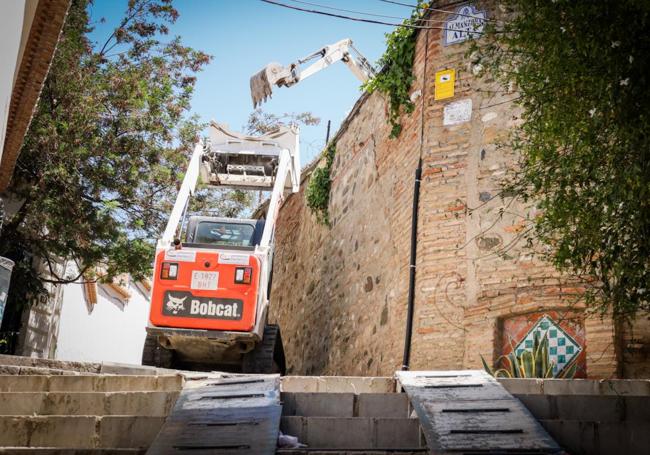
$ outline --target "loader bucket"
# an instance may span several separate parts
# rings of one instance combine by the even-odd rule
[[[250,85],[252,101],[255,108],[263,102],[264,102],[271,96],[274,85],[286,85],[284,79],[291,75],[290,70],[277,63],[271,63],[250,78]]]

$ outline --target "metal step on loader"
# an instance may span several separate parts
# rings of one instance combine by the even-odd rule
[[[189,165],[162,238],[157,243],[151,296],[150,319],[142,359],[143,364],[161,367],[251,373],[284,373],[286,367],[279,326],[267,324],[274,241],[274,233],[279,207],[287,191],[298,192],[300,179],[299,136],[297,128],[283,126],[263,136],[249,136],[229,131],[224,125],[211,122],[208,142],[196,144]],[[235,219],[187,214],[190,200],[199,181],[213,189],[225,188],[271,192],[267,213],[263,219]]]

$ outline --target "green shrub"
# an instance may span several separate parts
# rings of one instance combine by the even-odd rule
[[[500,356],[496,363],[501,363],[502,367],[495,370],[489,367],[485,359],[481,356],[483,366],[488,373],[495,377],[516,378],[553,378],[554,361],[549,362],[549,342],[547,334],[542,337],[535,333],[532,351],[525,350],[518,357],[513,346],[511,352],[506,356]],[[574,361],[572,365],[561,372],[557,377],[560,378],[573,378],[577,369],[577,362]]]
[[[368,93],[378,90],[388,96],[389,106],[389,121],[392,127],[390,137],[395,138],[399,136],[402,128],[399,118],[402,113],[410,113],[415,109],[409,93],[411,85],[415,78],[413,74],[413,65],[415,56],[417,29],[399,26],[393,32],[385,34],[387,48],[377,64],[383,69],[363,86]],[[403,25],[416,25],[428,5],[420,0],[412,13],[411,17],[403,21]]]
[[[331,184],[331,169],[336,151],[334,143],[330,143],[324,151],[325,166],[318,167],[312,172],[306,192],[306,199],[307,205],[316,217],[319,223],[329,226],[330,224],[328,208]]]

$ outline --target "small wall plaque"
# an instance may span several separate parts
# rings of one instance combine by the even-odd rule
[[[454,125],[470,121],[472,113],[472,99],[465,99],[450,103],[444,107],[443,114],[443,126],[449,126]]]

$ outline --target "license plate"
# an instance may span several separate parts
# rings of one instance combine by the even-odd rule
[[[218,284],[219,272],[196,271],[192,271],[191,289],[199,290],[218,290]]]

